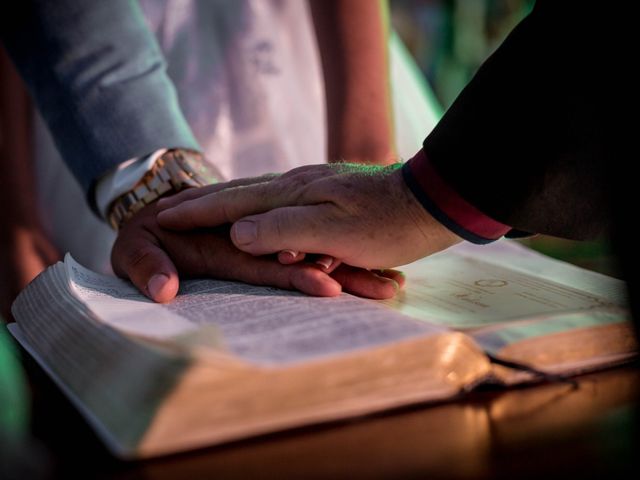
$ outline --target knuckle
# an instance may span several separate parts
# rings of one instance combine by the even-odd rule
[[[285,184],[287,189],[295,191],[305,186],[309,183],[309,178],[303,173],[298,173],[282,179]]]
[[[272,224],[273,230],[273,234],[276,240],[280,241],[286,238],[288,227],[290,224],[290,215],[285,209],[274,216]]]
[[[296,167],[278,176],[279,179],[286,179],[315,170],[318,167],[314,165],[306,165],[304,166]]]

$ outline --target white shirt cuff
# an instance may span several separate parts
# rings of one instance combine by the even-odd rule
[[[115,169],[106,174],[98,181],[95,191],[97,208],[102,218],[106,219],[108,213],[108,209],[112,202],[120,196],[132,189],[138,182],[153,166],[159,157],[165,153],[168,149],[160,149],[147,156],[131,159],[122,163]]]

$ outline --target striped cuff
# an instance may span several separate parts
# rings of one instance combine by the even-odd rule
[[[413,193],[423,206],[434,218],[463,239],[476,244],[487,244],[500,238],[510,231],[511,227],[494,220],[483,213],[464,199],[443,180],[428,160],[422,149],[416,155],[403,166],[403,178]]]

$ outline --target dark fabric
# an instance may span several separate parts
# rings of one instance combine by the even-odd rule
[[[607,146],[603,132],[607,119],[607,92],[615,87],[611,79],[615,74],[606,60],[610,50],[615,48],[613,37],[602,33],[615,16],[607,2],[551,1],[538,1],[532,12],[510,35],[497,51],[488,59],[424,142],[425,153],[439,174],[466,200],[488,216],[517,230],[579,239],[593,237],[607,228],[609,221],[607,199],[610,192],[603,175]]]
[[[486,238],[475,233],[466,228],[458,222],[454,221],[450,216],[446,214],[438,204],[433,201],[429,194],[418,182],[415,176],[409,167],[409,163],[405,163],[402,169],[403,178],[405,182],[421,204],[435,219],[454,233],[463,239],[472,243],[479,244],[486,244],[494,242],[498,238]]]
[[[165,61],[153,35],[147,26],[138,2],[133,0],[21,0],[10,4],[0,16],[0,35],[27,84],[54,137],[61,154],[86,192],[99,177],[123,161],[148,154],[167,145],[195,149],[199,147],[178,105],[176,92],[165,71]]]

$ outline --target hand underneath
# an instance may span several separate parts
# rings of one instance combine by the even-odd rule
[[[277,177],[244,180],[229,184],[220,184],[210,188],[209,193],[195,198],[189,194],[162,202],[158,221],[164,228],[182,231],[234,222],[230,237],[238,248],[253,255],[260,255],[289,250],[329,255],[349,265],[373,269],[402,265],[444,249],[462,240],[438,222],[417,201],[404,182],[399,165],[380,167],[351,164],[304,166]]]
[[[365,272],[343,266],[338,267],[335,272],[306,262],[283,266],[275,257],[255,257],[236,248],[230,240],[228,227],[177,233],[160,228],[156,220],[157,202],[142,209],[123,226],[114,245],[111,258],[114,272],[121,277],[128,278],[148,297],[158,302],[167,302],[174,298],[179,288],[179,277],[210,277],[297,290],[313,295],[332,296],[339,294],[343,289],[364,296],[375,298],[389,298],[395,294],[402,279],[397,272]]]

